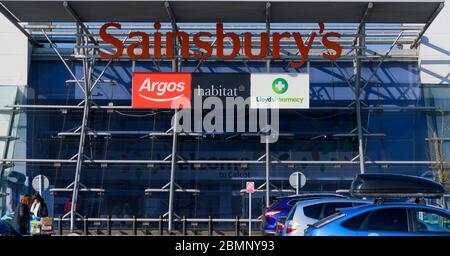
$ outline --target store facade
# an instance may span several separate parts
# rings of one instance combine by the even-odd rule
[[[92,217],[157,217],[169,211],[169,195],[172,187],[173,215],[197,218],[230,218],[247,216],[247,195],[241,192],[247,181],[255,181],[258,192],[254,193],[253,213],[255,218],[262,214],[267,204],[277,196],[295,193],[288,180],[290,174],[300,170],[308,179],[301,192],[333,192],[349,188],[352,179],[359,173],[400,173],[439,179],[439,164],[448,165],[448,156],[442,155],[448,144],[435,145],[432,138],[446,137],[449,131],[441,128],[448,119],[448,88],[442,92],[440,87],[424,87],[420,77],[419,49],[412,47],[425,25],[414,27],[406,22],[427,24],[439,3],[421,10],[423,19],[382,24],[374,18],[374,24],[332,19],[327,25],[328,31],[341,33],[342,56],[335,61],[322,58],[325,49],[319,41],[314,43],[310,55],[301,67],[293,68],[291,63],[300,57],[294,41],[282,41],[282,57],[253,60],[238,54],[235,59],[224,60],[214,55],[209,59],[183,58],[181,44],[175,51],[173,58],[130,58],[124,54],[119,59],[110,61],[98,57],[97,46],[108,51],[112,47],[97,37],[103,23],[87,18],[85,23],[66,23],[58,17],[51,23],[24,25],[30,36],[41,44],[30,49],[27,85],[22,87],[1,88],[13,96],[5,100],[4,106],[12,109],[9,136],[21,139],[8,141],[3,159],[3,192],[9,196],[3,198],[2,211],[11,211],[20,194],[33,192],[31,181],[36,175],[45,175],[50,183],[44,194],[49,204],[52,216],[69,216],[75,187],[81,215]],[[278,139],[272,143],[261,143],[261,130],[253,131],[248,127],[250,107],[232,117],[235,122],[248,121],[244,131],[177,131],[174,143],[172,118],[175,110],[169,108],[157,109],[131,108],[132,78],[135,72],[184,72],[199,75],[210,75],[208,82],[217,78],[217,87],[235,83],[249,89],[242,77],[265,73],[309,75],[309,106],[305,109],[277,109]],[[318,32],[320,23],[293,23],[225,23],[225,28],[241,36],[245,32],[260,32],[269,29],[280,32]],[[161,18],[163,31],[183,30],[194,33],[198,24],[212,31],[216,28],[210,20],[192,25],[186,21],[173,24]],[[151,24],[139,21],[123,24],[123,31],[117,36],[125,42],[129,30],[139,26],[150,33],[156,33]],[[201,115],[203,121],[213,108],[204,108]],[[363,10],[372,11],[371,5],[361,0]],[[76,3],[71,7],[84,14],[85,9]],[[5,4],[13,12],[17,6]],[[264,117],[265,112],[259,112],[258,119]],[[39,21],[38,17],[33,17],[30,21]],[[232,76],[229,81],[222,76]]]

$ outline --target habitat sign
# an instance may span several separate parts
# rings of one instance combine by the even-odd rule
[[[250,96],[250,73],[212,73],[208,74],[204,73],[193,73],[191,82],[192,86],[192,94],[191,98],[194,99],[198,97],[201,97],[205,99],[209,97],[216,97],[220,98],[224,103],[228,97],[234,99],[239,97],[245,100]]]
[[[260,108],[269,109],[273,108],[286,109],[304,109],[309,108],[309,74],[300,74],[273,73],[269,74],[251,74],[251,88],[250,92],[251,102],[251,108]]]

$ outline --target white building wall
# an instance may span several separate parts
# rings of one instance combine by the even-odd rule
[[[0,40],[1,44],[0,51],[0,109],[5,109],[7,105],[11,105],[15,103],[17,96],[22,95],[26,86],[28,81],[29,55],[31,48],[27,37],[14,26],[7,18],[0,14]],[[12,111],[0,111],[0,136],[8,136],[10,131],[13,115]],[[2,139],[0,142],[0,157],[3,158],[5,154],[5,150],[6,140]]]
[[[20,32],[14,25],[1,14],[0,15],[0,40],[1,44],[0,51],[0,86],[6,85],[11,86],[11,85],[22,86],[27,84],[29,60],[29,45],[27,37]]]
[[[420,48],[420,57],[421,79],[422,84],[449,84],[450,78],[450,49],[449,45],[450,39],[450,0],[445,0],[445,4],[444,7],[428,29],[423,37]]]
[[[28,82],[28,74],[29,68],[31,47],[26,36],[21,32],[6,18],[0,13],[0,138],[0,158],[12,158],[14,150],[21,155],[15,155],[16,158],[24,158],[26,154],[26,114],[22,113],[15,113],[6,106],[16,104],[16,100],[24,95]],[[25,175],[25,164],[18,164],[13,167],[4,169],[3,175],[10,181],[8,187],[3,187],[0,191],[7,196],[0,198],[0,209],[10,213],[13,210],[22,191],[27,182],[19,184],[14,183],[18,176],[16,174]],[[14,137],[7,146],[8,136]],[[14,171],[16,175],[10,176]]]

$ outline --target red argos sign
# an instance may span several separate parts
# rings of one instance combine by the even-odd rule
[[[135,72],[132,78],[132,108],[169,108],[173,109],[180,108],[190,108],[191,96],[191,73],[157,73]]]

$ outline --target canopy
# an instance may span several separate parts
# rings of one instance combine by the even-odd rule
[[[440,8],[443,0],[386,0],[382,1],[378,0],[367,1],[361,0],[341,0],[335,1],[313,0],[305,1],[297,0],[269,1],[243,0],[219,1],[192,1],[188,0],[168,1],[143,0],[139,1],[117,1],[111,0],[99,1],[76,0],[68,2],[71,8],[83,22],[104,22],[108,21],[127,22],[150,22],[154,21],[171,22],[168,7],[173,14],[176,22],[265,22],[267,17],[267,3],[270,2],[270,22],[277,23],[313,23],[317,22],[346,23],[359,23],[370,3],[374,3],[365,20],[368,23],[428,23]],[[45,1],[35,0],[33,1],[0,1],[7,10],[21,22],[73,22],[74,18],[64,5],[64,1]]]

